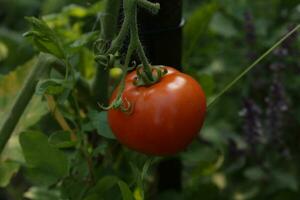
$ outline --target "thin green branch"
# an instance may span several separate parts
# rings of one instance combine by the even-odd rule
[[[124,42],[129,31],[129,26],[128,21],[125,16],[124,23],[123,22],[122,26],[118,35],[112,42],[112,44],[110,48],[108,49],[107,53],[109,54],[113,54],[120,50],[121,49]]]
[[[275,49],[280,45],[295,32],[300,28],[300,24],[299,24],[282,38],[277,42],[269,49],[262,55],[249,66],[245,69],[235,78],[229,83],[225,86],[226,87],[214,97],[207,105],[208,109],[210,109],[215,102],[221,97],[229,90],[244,76],[260,62],[267,56]]]
[[[132,16],[132,23],[130,24],[131,28],[131,34],[133,37],[133,42],[137,44],[134,45],[137,47],[137,51],[138,53],[144,68],[146,74],[148,79],[151,81],[153,81],[153,79],[151,67],[147,57],[145,53],[141,42],[139,38],[138,31],[137,14],[137,8],[135,5],[132,12],[134,16]]]
[[[159,12],[160,8],[160,4],[158,3],[153,3],[146,0],[137,0],[137,4],[141,7],[147,10],[153,14],[157,14]]]
[[[1,154],[5,146],[12,134],[19,120],[31,99],[35,91],[35,89],[39,79],[46,73],[48,72],[50,65],[56,61],[56,58],[48,54],[41,53],[39,57],[37,62],[33,68],[31,73],[28,77],[24,85],[12,106],[11,110],[7,113],[7,116],[3,124],[0,129],[0,154]]]

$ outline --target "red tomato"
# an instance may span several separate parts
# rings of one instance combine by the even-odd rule
[[[206,102],[205,95],[199,84],[193,78],[170,67],[166,67],[169,72],[157,83],[146,87],[142,86],[138,87],[133,84],[136,74],[136,70],[127,75],[124,92],[122,97],[124,102],[129,101],[132,107],[132,113],[126,113],[112,109],[108,111],[108,120],[114,134],[121,143],[129,148],[146,154],[163,156],[177,153],[185,149],[197,135],[201,128],[205,117],[206,107]],[[117,89],[112,96],[111,101],[116,97]]]

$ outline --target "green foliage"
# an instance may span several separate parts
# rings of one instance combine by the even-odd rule
[[[64,59],[66,58],[66,54],[63,49],[62,44],[57,34],[47,25],[45,21],[37,19],[38,18],[32,17],[27,17],[26,19],[30,24],[32,28],[32,31],[27,32],[23,35],[26,37],[30,37],[32,40],[35,46],[39,48],[39,50],[43,52],[52,54],[58,57],[59,58]]]
[[[48,188],[40,187],[31,187],[24,195],[25,198],[32,200],[53,200],[58,199],[60,198],[59,191],[53,190],[49,190]]]
[[[72,89],[73,85],[73,82],[67,80],[57,79],[51,78],[53,79],[45,79],[39,82],[36,89],[36,94],[42,96],[46,94],[51,95],[56,95],[60,94],[66,90],[64,89]]]
[[[123,181],[118,181],[118,184],[120,188],[122,194],[123,200],[134,200],[134,197],[130,189],[129,190],[129,186]]]
[[[9,184],[12,177],[16,172],[18,172],[20,165],[17,163],[9,161],[3,161],[5,162],[0,162],[0,187],[5,187]]]
[[[191,54],[195,51],[195,46],[200,43],[202,43],[205,38],[207,34],[208,26],[214,14],[218,8],[218,5],[214,3],[209,3],[203,6],[199,6],[193,13],[190,17],[184,29],[184,33],[186,38],[184,46],[185,52],[184,50],[183,57],[185,65],[190,64],[186,62],[190,59]]]
[[[51,134],[51,136],[49,138],[49,144],[54,147],[57,148],[70,148],[76,146],[77,142],[75,141],[70,141],[71,136],[70,132],[66,131],[58,131]]]
[[[65,154],[53,147],[49,145],[48,140],[46,136],[39,132],[33,131],[29,131],[21,134],[20,137],[20,143],[22,147],[23,153],[24,154],[31,178],[35,179],[35,181],[39,182],[45,185],[50,185],[54,183],[59,179],[67,174],[68,168],[68,160]]]
[[[91,126],[95,129],[96,129],[98,134],[106,138],[111,139],[115,139],[115,136],[114,136],[110,127],[108,123],[107,114],[107,112],[98,112],[94,110],[91,110],[88,115],[90,120]]]

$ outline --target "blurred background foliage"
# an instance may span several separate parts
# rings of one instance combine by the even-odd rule
[[[154,169],[146,176],[146,199],[207,199],[231,199],[238,200],[255,199],[294,200],[299,199],[300,191],[299,185],[300,177],[299,171],[300,161],[299,152],[300,106],[296,103],[300,101],[300,62],[299,57],[300,43],[298,35],[294,34],[253,70],[208,111],[206,122],[202,130],[200,139],[195,141],[187,150],[179,155],[184,163],[182,192],[170,191],[159,194],[154,191],[155,179]],[[239,73],[300,21],[300,2],[296,0],[184,0],[184,14],[186,21],[184,28],[183,68],[185,72],[191,74],[202,84],[209,100]],[[99,29],[99,12],[103,4],[93,0],[86,1],[72,0],[0,0],[0,123],[22,85],[30,69],[37,51],[22,35],[29,27],[23,16],[42,16],[49,26],[54,29],[63,40],[64,44],[72,46],[73,55],[72,62],[88,80],[94,74],[94,64],[92,51],[83,45],[94,36],[91,31]],[[43,165],[39,173],[33,172],[28,168],[19,143],[19,135],[20,131],[30,127],[49,135],[59,128],[49,114],[46,103],[35,95],[0,160],[0,199],[20,199],[24,198],[41,200],[56,199],[79,198],[83,183],[65,179],[61,191],[48,186],[63,172],[67,164],[64,156],[59,156],[60,165],[54,162],[45,163],[41,160],[35,160],[37,166]],[[114,142],[109,140],[100,143],[94,156],[106,154],[104,163],[96,173],[104,175],[116,174],[128,182],[132,181],[135,174],[131,172],[130,160],[135,160],[138,167],[145,157],[126,150],[116,159],[113,153]],[[31,135],[39,139],[37,146],[44,145],[40,157],[47,156],[53,160],[59,154],[48,145],[46,137],[38,132]],[[79,177],[84,177],[87,167],[83,158],[77,155],[72,155]],[[116,192],[106,192],[102,189],[101,194],[107,199],[120,199]],[[113,185],[114,179],[107,178],[95,186],[96,192],[103,185]],[[135,199],[140,199],[139,188],[134,188]],[[26,152],[26,147],[22,147],[24,154],[31,155],[38,152]],[[95,119],[97,114],[89,112],[90,119]],[[24,135],[20,141],[32,141]],[[91,194],[87,199],[98,199]],[[52,170],[48,171],[46,165],[52,166]],[[118,190],[112,186],[111,191]]]

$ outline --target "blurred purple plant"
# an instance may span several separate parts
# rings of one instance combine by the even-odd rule
[[[288,111],[289,106],[288,105],[286,93],[285,89],[282,82],[277,74],[274,74],[272,83],[269,89],[269,93],[265,100],[266,100],[267,105],[266,110],[266,132],[269,140],[272,141],[272,138],[280,137],[280,133],[282,128],[284,124],[284,113]]]
[[[245,122],[243,126],[243,130],[245,134],[245,139],[250,148],[252,152],[252,154],[255,150],[255,146],[261,139],[263,133],[263,129],[261,121],[261,118],[262,112],[258,105],[252,100],[250,99],[244,99],[243,103],[244,107],[240,112],[239,115],[244,118]]]
[[[287,60],[290,55],[295,53],[295,48],[292,47],[297,38],[297,34],[294,34],[289,38],[278,48],[274,52],[272,62],[269,66],[269,70],[268,72],[272,78],[267,94],[266,92],[265,102],[262,102],[261,105],[265,104],[265,107],[260,108],[254,99],[245,98],[243,102],[243,107],[239,114],[243,119],[244,123],[242,128],[244,133],[244,137],[250,151],[251,155],[256,154],[259,143],[275,149],[279,149],[280,152],[289,157],[289,150],[286,146],[282,137],[283,136],[282,132],[285,125],[285,115],[289,109],[288,98],[286,94],[286,90],[282,81],[281,74],[286,68],[287,64]],[[252,49],[256,41],[256,31],[252,13],[248,11],[244,13],[245,27],[245,40],[249,47],[247,58],[252,61],[256,56]],[[290,26],[288,31],[294,27]],[[257,80],[259,83],[259,78]]]

